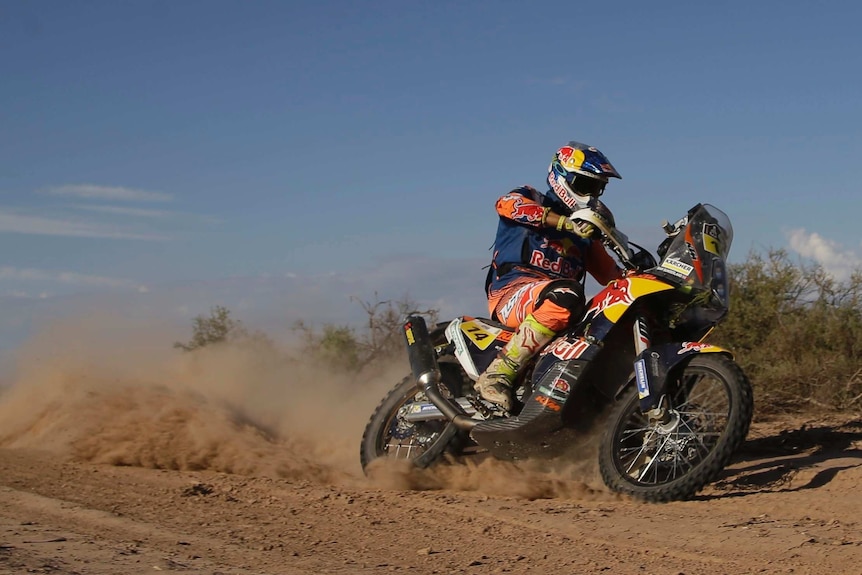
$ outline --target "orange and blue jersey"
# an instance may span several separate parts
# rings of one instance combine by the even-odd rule
[[[489,278],[488,293],[499,291],[514,282],[520,283],[530,277],[536,280],[551,279],[569,279],[582,282],[587,272],[603,285],[621,276],[621,271],[599,240],[582,238],[573,234],[542,226],[542,218],[545,208],[551,208],[556,212],[564,211],[550,197],[529,186],[522,186],[497,199],[496,205],[499,221],[494,247],[494,254]]]

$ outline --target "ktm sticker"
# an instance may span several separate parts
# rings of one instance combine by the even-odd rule
[[[486,324],[477,320],[463,322],[460,326],[461,331],[481,350],[487,350],[491,345],[504,330]]]
[[[415,340],[412,329],[412,326],[408,326],[406,327],[405,328],[405,333],[408,345],[413,345],[415,342]]]
[[[540,395],[536,397],[536,402],[542,405],[546,408],[552,411],[557,412],[561,411],[562,408],[558,402],[546,396]]]

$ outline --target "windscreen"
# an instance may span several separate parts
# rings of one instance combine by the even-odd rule
[[[725,262],[728,256],[733,237],[733,230],[728,216],[717,208],[708,204],[699,204],[690,210],[686,217],[679,222],[679,229],[657,267],[653,271],[680,285],[695,289],[704,288],[713,289],[713,276],[717,273],[724,274]]]

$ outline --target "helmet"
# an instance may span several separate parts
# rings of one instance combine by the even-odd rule
[[[596,148],[574,141],[570,141],[556,152],[548,169],[548,181],[551,191],[561,203],[571,211],[587,205],[590,199],[600,196],[611,177],[621,179],[620,175],[605,156]]]

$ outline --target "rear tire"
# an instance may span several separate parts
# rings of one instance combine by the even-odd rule
[[[414,402],[429,403],[424,391],[418,388],[412,376],[407,376],[389,392],[375,410],[364,430],[360,451],[360,461],[364,472],[372,461],[384,457],[409,461],[414,467],[425,468],[438,460],[447,449],[456,451],[461,442],[461,432],[454,424],[445,419],[411,423],[404,420],[400,412],[404,406]],[[441,363],[440,368],[447,388],[456,395],[462,395],[466,377],[456,365]]]

